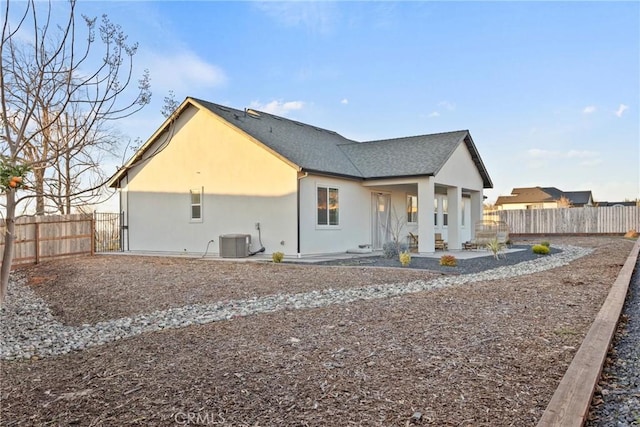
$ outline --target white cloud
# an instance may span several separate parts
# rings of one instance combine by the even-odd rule
[[[625,111],[629,108],[628,106],[624,104],[620,104],[619,108],[618,109],[615,113],[617,117],[621,117]]]
[[[310,2],[306,1],[292,2],[283,2],[268,1],[255,3],[256,7],[270,17],[282,25],[290,27],[304,27],[313,32],[318,33],[329,33],[334,26],[338,15],[337,7],[333,4],[329,2]]]
[[[532,158],[547,158],[555,156],[554,152],[546,150],[538,149],[528,149],[527,152],[528,156]]]
[[[437,105],[443,107],[448,110],[451,111],[455,110],[456,106],[456,104],[448,101],[442,101]]]
[[[600,154],[598,152],[586,150],[570,150],[565,154],[567,158],[591,158],[596,157]]]
[[[263,105],[260,101],[253,101],[249,104],[251,108],[266,112],[271,114],[280,115],[284,116],[291,111],[300,110],[304,107],[305,103],[302,101],[290,101],[286,102],[275,100]]]
[[[435,111],[431,112],[428,116],[429,118],[433,118],[441,116],[439,115],[441,114],[437,111]]]
[[[585,114],[590,114],[595,112],[596,111],[596,107],[592,105],[585,107],[582,112]]]
[[[152,89],[156,90],[159,87],[165,90],[172,90],[177,93],[188,92],[195,92],[196,89],[216,87],[222,86],[227,82],[227,78],[223,70],[219,67],[213,64],[207,62],[192,52],[187,51],[170,54],[158,54],[149,59],[147,63],[150,70]]]
[[[341,100],[341,104],[344,104],[345,105],[349,103],[348,99],[346,98],[345,98]]]

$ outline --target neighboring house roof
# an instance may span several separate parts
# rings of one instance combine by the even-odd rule
[[[465,144],[482,178],[484,188],[492,188],[492,182],[469,133],[467,130],[376,141],[360,142],[348,139],[335,132],[252,109],[239,110],[195,98],[187,98],[173,114],[178,115],[190,104],[205,108],[255,139],[302,170],[313,172],[362,179],[369,179],[414,176],[433,176],[438,172],[461,143]],[[163,126],[140,149],[132,159],[111,178],[108,184],[113,187],[152,143],[154,138],[170,124],[168,119]]]
[[[507,196],[499,196],[496,201],[495,205],[514,203],[538,203],[549,202],[554,200],[551,196],[540,187],[531,187],[529,188],[514,188],[511,195]]]
[[[601,207],[611,207],[616,206],[629,207],[634,207],[638,205],[637,202],[633,201],[612,202],[605,202],[607,201],[603,202],[598,202],[598,206]]]
[[[494,205],[513,204],[525,204],[551,202],[558,201],[562,198],[566,198],[575,206],[582,206],[592,203],[592,191],[577,191],[565,192],[555,187],[524,187],[522,188],[514,188],[511,195],[507,196],[499,196]]]
[[[565,193],[561,190],[555,187],[542,187],[541,190],[545,193],[549,195],[549,200],[554,201],[558,200],[563,197],[566,193]]]
[[[582,206],[587,205],[592,203],[592,191],[572,191],[570,192],[564,192],[564,196],[571,201],[574,206]]]

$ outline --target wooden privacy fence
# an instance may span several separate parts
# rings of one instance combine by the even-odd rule
[[[36,263],[46,259],[58,258],[79,255],[89,255],[94,253],[94,219],[92,214],[73,214],[69,215],[62,215],[21,217],[16,220],[15,232],[13,265]],[[0,226],[0,254],[4,248],[4,243],[6,226],[3,222]]]
[[[632,229],[640,230],[640,207],[630,206],[622,206],[620,207],[590,207],[522,210],[500,210],[484,212],[484,219],[502,221],[506,222],[509,226],[511,234],[623,234]]]

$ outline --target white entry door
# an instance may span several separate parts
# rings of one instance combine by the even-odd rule
[[[372,245],[374,250],[381,250],[386,242],[390,241],[391,237],[390,228],[391,214],[390,216],[391,202],[391,198],[389,194],[377,193],[372,193]]]

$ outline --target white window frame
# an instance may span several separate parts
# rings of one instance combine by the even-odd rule
[[[445,197],[442,197],[442,219],[443,227],[446,228],[448,227],[448,199],[445,195]]]
[[[466,222],[465,218],[466,214],[465,210],[466,206],[466,199],[463,197],[461,200],[461,228],[465,228]]]
[[[198,188],[194,188],[190,189],[189,194],[189,214],[190,222],[194,223],[198,223],[203,222],[203,187]],[[193,215],[194,211],[194,207],[199,207],[200,215],[195,219]],[[199,197],[199,203],[193,203],[193,197],[196,193]]]
[[[315,205],[316,219],[315,223],[317,229],[336,229],[340,227],[340,187],[336,185],[328,184],[317,184],[315,192]],[[326,190],[327,203],[326,214],[326,224],[320,224],[318,212],[319,212],[318,199],[318,191],[321,189]],[[332,189],[337,192],[337,224],[330,224],[330,210],[328,205],[329,199],[329,195]]]
[[[439,227],[439,223],[438,219],[439,213],[439,199],[436,195],[436,197],[434,197],[434,226],[435,228]]]
[[[416,195],[412,194],[407,194],[406,201],[407,199],[407,223],[410,224],[417,224],[418,222],[418,200]],[[409,211],[409,209],[415,207],[415,212],[413,212]],[[415,205],[411,202],[415,201]],[[411,219],[415,219],[412,222]]]

